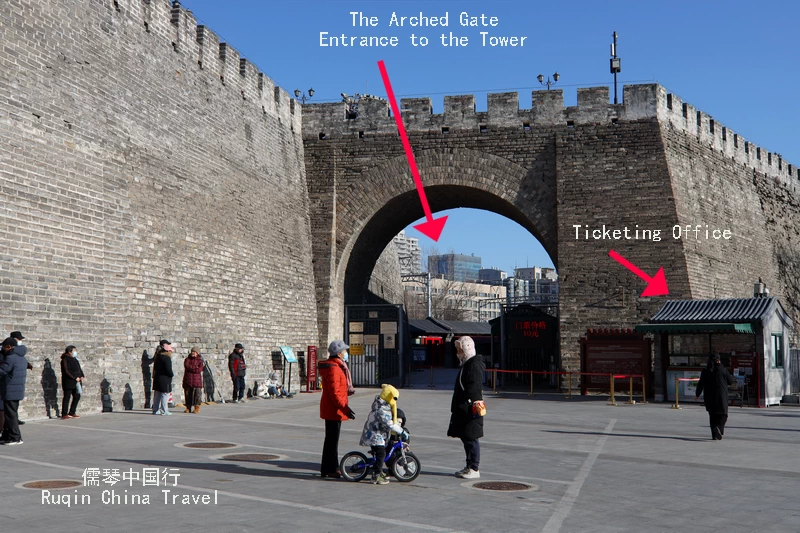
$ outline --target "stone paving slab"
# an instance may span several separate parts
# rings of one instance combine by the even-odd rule
[[[171,417],[154,416],[143,410],[87,415],[75,420],[29,421],[23,428],[24,445],[0,448],[0,532],[91,531],[352,532],[628,532],[690,530],[694,532],[800,531],[800,450],[800,409],[788,407],[761,409],[732,409],[724,441],[712,442],[703,406],[689,404],[675,411],[667,403],[608,406],[603,398],[566,400],[563,395],[487,394],[486,438],[482,439],[481,481],[503,480],[528,483],[536,489],[522,492],[481,492],[451,474],[463,466],[462,443],[444,436],[449,418],[449,389],[401,389],[400,405],[408,415],[412,448],[423,464],[422,475],[412,483],[391,482],[388,486],[320,479],[317,475],[324,431],[318,415],[319,394],[300,394],[291,399],[205,406],[198,415],[176,411]],[[81,480],[86,468],[113,469],[141,474],[146,467],[180,475],[154,487],[128,481],[90,486],[47,493],[17,488],[24,481],[46,479]],[[358,420],[343,423],[339,454],[355,450],[375,389],[360,389],[350,401]],[[279,460],[264,462],[223,461],[221,454],[260,453],[280,455]],[[238,447],[226,449],[193,449],[177,446],[183,442],[234,442]]]

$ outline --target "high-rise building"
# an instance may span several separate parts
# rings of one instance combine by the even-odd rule
[[[479,279],[479,272],[481,269],[481,258],[473,255],[469,256],[460,254],[443,254],[441,255],[432,255],[428,257],[428,270],[433,275],[441,275],[450,280],[457,281],[466,281],[473,282]]]
[[[517,277],[508,277],[503,281],[506,288],[506,293],[509,303],[527,301],[530,295],[531,281]]]
[[[422,270],[421,249],[417,238],[407,237],[402,230],[393,240],[396,248],[401,268],[401,275],[419,274]]]
[[[557,274],[554,268],[546,267],[530,267],[526,268],[515,268],[515,277],[531,281],[542,279],[549,279],[554,281],[557,280]]]
[[[508,293],[509,300],[516,297],[517,299],[524,298],[532,303],[549,304],[558,303],[558,293],[559,287],[558,276],[554,268],[546,267],[531,267],[527,268],[519,268],[515,269],[515,277],[507,279]]]
[[[507,278],[507,273],[494,267],[479,270],[479,281],[483,283],[493,284],[502,284],[502,281]]]

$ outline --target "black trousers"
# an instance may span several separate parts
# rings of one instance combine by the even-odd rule
[[[323,448],[322,458],[320,468],[320,473],[324,475],[337,472],[339,468],[338,449],[338,444],[340,435],[341,421],[325,420],[325,438]]]
[[[383,472],[383,465],[385,460],[386,454],[386,446],[371,446],[375,459],[375,463],[373,471],[373,476],[377,476]]]
[[[62,391],[64,395],[62,403],[62,417],[68,415],[75,415],[77,406],[80,400],[81,396],[77,391],[77,389],[66,389]],[[71,406],[70,403],[70,398],[71,400]]]
[[[716,438],[714,431],[715,427],[719,429],[720,435],[724,435],[724,427],[726,423],[728,418],[728,414],[715,414],[709,413],[709,421],[712,434],[712,437]]]
[[[5,400],[4,405],[5,419],[3,429],[3,434],[4,440],[11,441],[18,441],[22,440],[19,428],[19,416],[18,414],[19,400]]]
[[[462,437],[461,439],[463,443],[466,455],[466,465],[473,470],[479,470],[480,458],[480,445],[478,439],[467,439]]]
[[[246,391],[245,376],[234,376],[233,379],[233,393],[232,400],[242,400]]]

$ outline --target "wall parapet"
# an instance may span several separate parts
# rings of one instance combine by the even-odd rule
[[[431,98],[400,98],[400,107],[407,131],[445,134],[456,131],[471,131],[485,133],[494,128],[517,128],[527,130],[542,126],[569,126],[613,123],[646,119],[656,119],[663,124],[691,135],[696,135],[702,143],[761,173],[782,181],[793,189],[800,178],[800,168],[784,160],[781,155],[763,149],[678,97],[657,84],[624,85],[622,104],[610,104],[609,86],[577,88],[577,106],[564,106],[563,90],[534,90],[531,94],[531,109],[519,109],[519,95],[515,92],[487,94],[487,112],[476,112],[475,95],[444,96],[443,113],[434,114]],[[380,98],[360,101],[357,118],[350,118],[347,102],[308,104],[302,107],[303,138],[311,140],[374,133],[397,133],[395,121],[391,115],[389,102]]]
[[[518,127],[527,129],[540,125],[576,125],[650,118],[656,118],[656,85],[625,86],[624,104],[609,104],[609,87],[603,86],[578,89],[578,105],[564,107],[563,90],[536,90],[531,93],[531,108],[519,109],[519,94],[515,92],[491,93],[487,94],[487,112],[477,112],[474,95],[444,96],[444,113],[434,114],[431,98],[401,98],[400,105],[407,131],[439,131],[443,133],[460,130],[487,131],[492,128]],[[358,118],[349,118],[347,102],[308,104],[303,107],[303,136],[310,139],[325,135],[346,135],[358,132],[383,133],[397,132],[395,122],[391,115],[388,101],[370,99],[359,103]]]
[[[301,128],[302,117],[298,105],[287,91],[279,87],[255,65],[242,56],[233,46],[221,40],[217,34],[206,26],[198,23],[192,12],[184,8],[178,0],[106,0],[115,19],[125,17],[141,27],[142,31],[151,34],[178,53],[188,58],[194,68],[207,72],[221,84],[229,88],[234,98],[252,102],[261,107],[262,113],[277,116],[282,122],[291,124],[298,133]]]
[[[800,176],[800,168],[787,162],[780,154],[770,152],[755,144],[706,113],[685,102],[678,95],[668,92],[663,86],[657,86],[657,107],[659,121],[666,126],[689,135],[696,136],[701,143],[731,158],[736,162],[777,180],[792,189],[796,189]]]

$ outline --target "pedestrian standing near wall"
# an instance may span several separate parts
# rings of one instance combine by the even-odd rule
[[[28,362],[25,358],[27,351],[26,346],[19,346],[16,339],[9,337],[3,341],[0,347],[4,358],[0,366],[0,390],[2,394],[5,418],[0,443],[7,445],[19,445],[23,443],[22,437],[19,428],[19,418],[18,414],[19,402],[24,399]]]
[[[246,389],[245,379],[246,373],[246,363],[244,357],[244,347],[241,343],[236,343],[233,351],[229,355],[229,369],[233,385],[232,403],[246,403],[244,397]]]
[[[325,437],[320,468],[321,478],[341,478],[341,473],[339,469],[338,446],[341,426],[341,422],[348,419],[355,419],[355,415],[348,405],[348,389],[347,380],[343,358],[347,353],[349,346],[340,340],[334,340],[328,347],[329,357],[318,364],[318,370],[322,380],[322,394],[320,404],[320,417],[325,420]]]
[[[16,339],[18,343],[18,346],[25,346],[23,341],[25,338],[20,331],[12,331],[9,335],[9,337]],[[33,366],[27,359],[27,355],[26,353],[27,370],[32,370]],[[26,423],[22,420],[18,420],[18,425],[23,425]]]
[[[466,464],[465,468],[454,473],[458,477],[469,479],[479,479],[480,449],[479,440],[484,434],[484,426],[483,417],[474,417],[472,408],[473,402],[482,401],[482,384],[485,367],[482,357],[476,355],[474,340],[465,335],[454,342],[461,367],[455,383],[454,392],[451,403],[451,417],[447,435],[462,440],[466,456]]]
[[[721,440],[724,433],[724,428],[728,418],[728,386],[734,383],[734,379],[721,362],[720,354],[709,357],[707,368],[703,370],[696,388],[696,399],[704,393],[704,403],[709,416],[709,422],[713,440]]]
[[[18,346],[25,346],[23,341],[25,338],[20,331],[14,331],[10,333],[9,337],[16,339],[18,343]],[[34,368],[30,362],[27,362],[27,366],[27,370],[31,370]]]
[[[183,382],[185,405],[185,413],[199,413],[202,400],[203,382],[203,374],[204,362],[197,347],[192,347],[188,356],[184,361],[184,371]]]
[[[172,358],[173,349],[169,341],[161,341],[161,348],[154,357],[153,370],[153,388],[154,392],[153,407],[153,414],[168,416],[172,414],[169,410],[169,394],[171,391],[172,379],[174,375],[172,368]]]
[[[77,351],[75,346],[71,345],[66,347],[64,352],[61,357],[61,367],[63,399],[62,405],[61,416],[62,420],[68,420],[72,418],[80,418],[76,413],[77,406],[81,398],[84,375],[78,359],[76,357]]]

